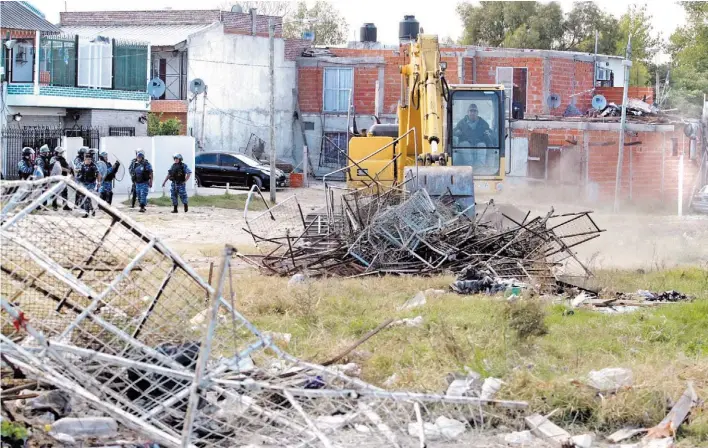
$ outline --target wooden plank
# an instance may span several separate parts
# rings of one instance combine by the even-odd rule
[[[607,437],[607,440],[613,443],[618,443],[622,441],[630,438],[647,431],[647,429],[641,428],[624,428],[619,430]]]

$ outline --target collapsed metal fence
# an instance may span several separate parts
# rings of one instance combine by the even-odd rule
[[[28,376],[66,392],[116,420],[126,429],[165,446],[229,447],[251,444],[271,446],[420,446],[432,427],[443,441],[470,442],[486,424],[527,406],[522,402],[385,391],[335,369],[305,362],[289,355],[238,312],[229,267],[235,249],[226,247],[213,287],[162,242],[124,214],[97,198],[98,212],[95,219],[82,219],[74,204],[63,200],[61,194],[67,187],[86,195],[91,193],[69,179],[53,177],[35,181],[3,182],[0,188],[0,238],[2,325],[1,347],[4,358]],[[47,205],[56,199],[61,203],[57,212]],[[60,210],[65,203],[71,210]]]
[[[288,275],[303,272],[313,275],[355,276],[377,274],[408,274],[429,275],[447,272],[484,271],[497,278],[521,280],[545,289],[553,287],[559,274],[569,277],[586,277],[592,274],[575,255],[574,248],[599,236],[602,231],[593,220],[589,211],[556,215],[553,209],[544,216],[530,218],[530,213],[518,220],[499,211],[492,201],[470,218],[449,193],[432,199],[424,188],[411,193],[399,188],[373,183],[358,190],[338,191],[337,198],[333,188],[326,190],[327,212],[304,216],[295,196],[260,213],[245,212],[247,230],[257,243],[267,243],[262,255],[240,255],[243,259],[273,275]]]

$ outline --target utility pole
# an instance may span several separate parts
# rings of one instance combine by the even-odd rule
[[[274,44],[275,24],[273,19],[269,19],[269,65],[270,87],[270,174],[270,201],[274,206],[276,203],[276,160],[275,137],[275,98],[274,49]]]
[[[619,208],[621,184],[621,177],[623,158],[623,154],[625,137],[626,115],[627,111],[628,93],[629,81],[631,62],[631,33],[630,33],[626,50],[625,60],[623,60],[624,72],[624,82],[623,97],[621,117],[619,141],[618,161],[617,165],[614,204],[614,212],[619,212]]]

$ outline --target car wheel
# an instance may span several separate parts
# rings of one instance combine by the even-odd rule
[[[210,184],[204,183],[199,176],[196,176],[195,179],[198,188],[199,187],[203,187],[205,188],[210,186]]]
[[[249,187],[251,187],[254,185],[255,185],[260,189],[262,190],[263,188],[263,182],[261,178],[256,176],[255,176],[251,178],[251,181]]]

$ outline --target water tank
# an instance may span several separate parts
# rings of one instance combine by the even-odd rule
[[[374,23],[364,23],[364,25],[360,27],[360,42],[377,42],[377,29]]]
[[[420,23],[416,20],[414,15],[405,15],[403,20],[399,24],[399,38],[401,41],[412,40],[416,40],[420,29]]]

